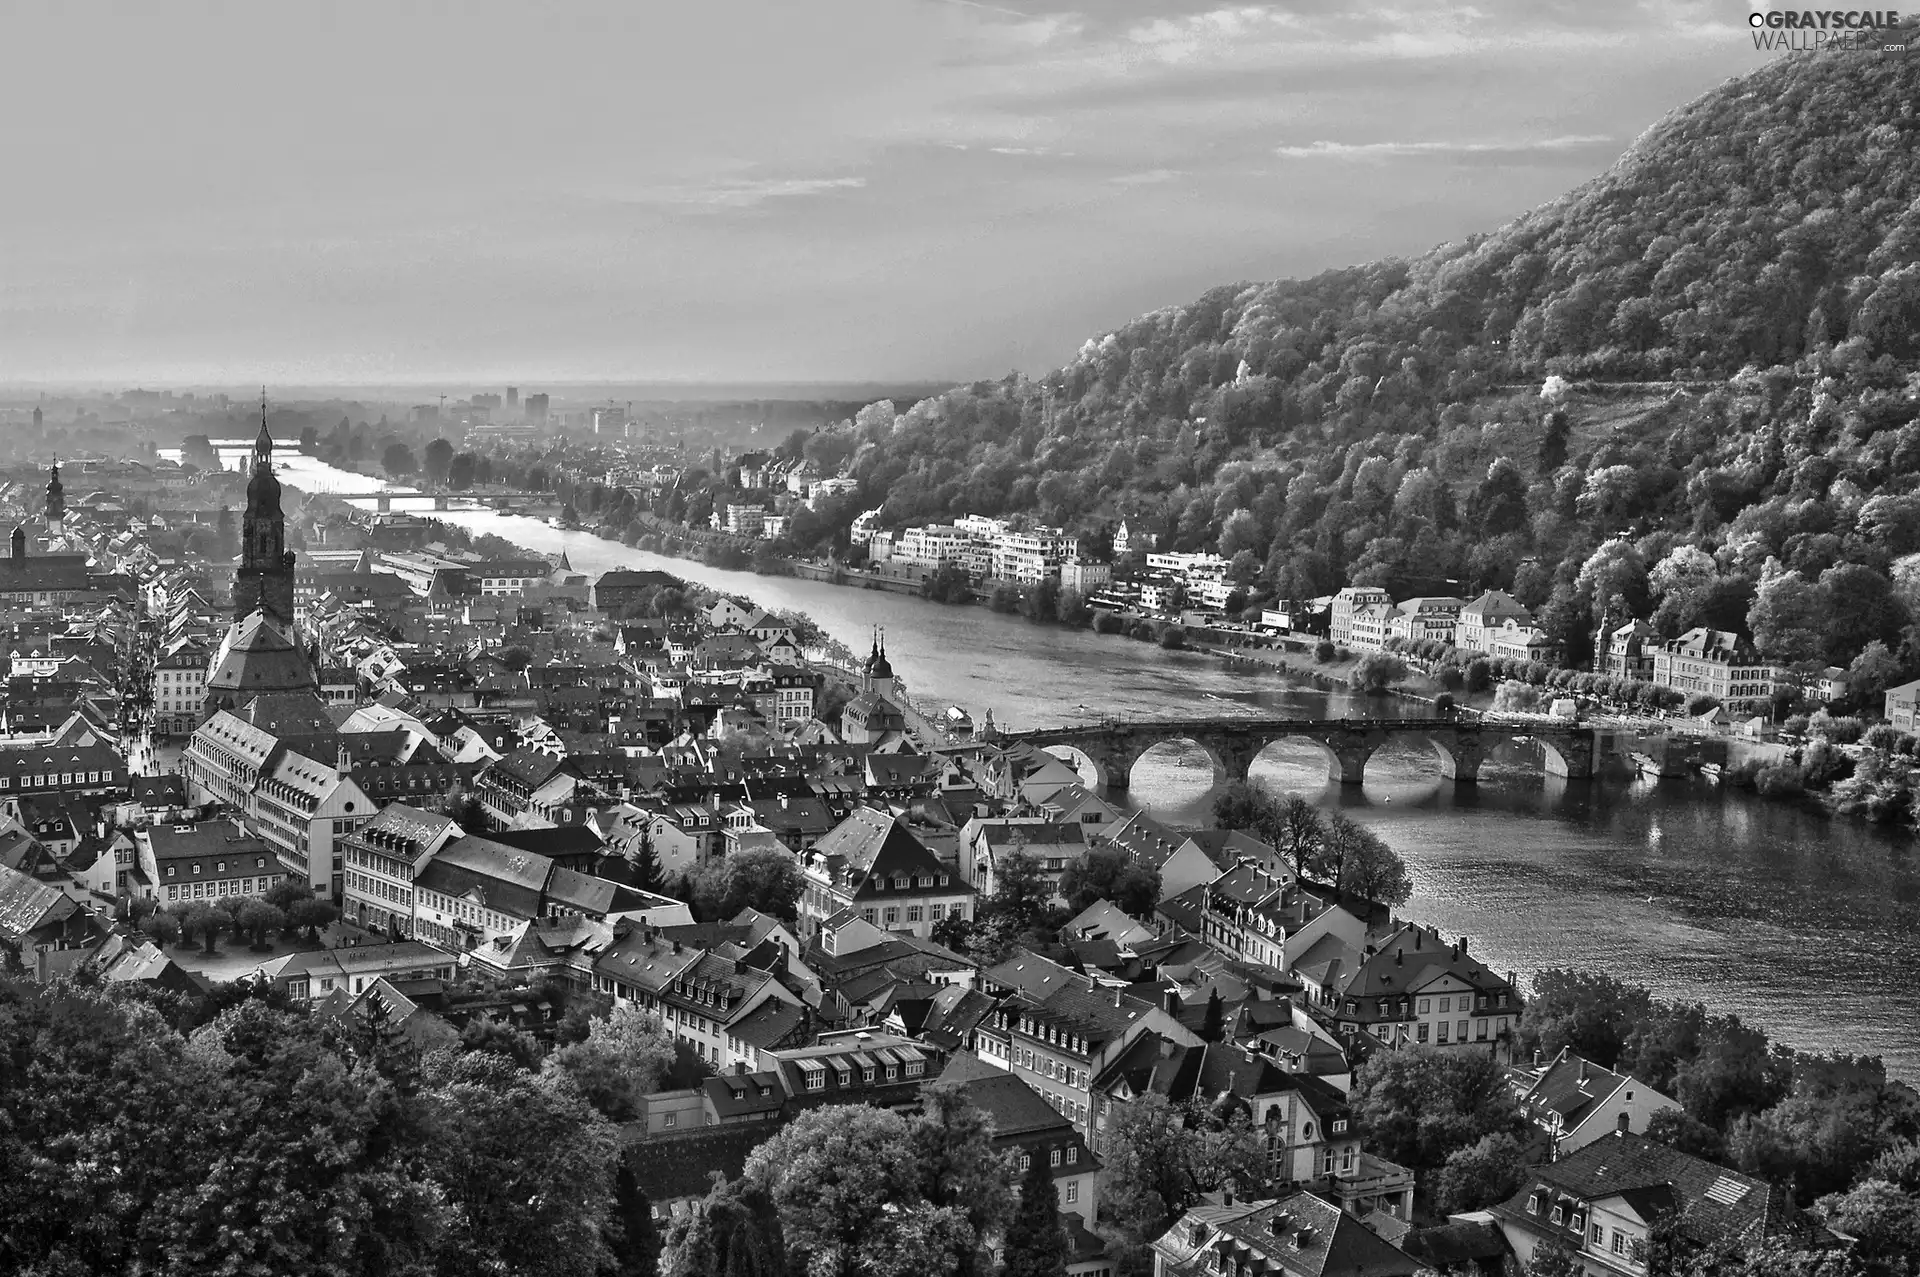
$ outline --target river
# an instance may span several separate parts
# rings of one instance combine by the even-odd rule
[[[1899,1077],[1920,1078],[1920,871],[1912,835],[1843,821],[1699,780],[1567,781],[1543,776],[1537,755],[1496,758],[1475,787],[1457,789],[1442,779],[1432,757],[1410,747],[1376,754],[1359,788],[1327,783],[1323,758],[1309,746],[1275,746],[1255,764],[1255,778],[1341,809],[1370,826],[1408,859],[1416,886],[1403,914],[1461,936],[1491,965],[1524,973],[1555,965],[1595,966],[1672,998],[1733,1012],[1795,1047],[1877,1053]],[[1311,717],[1365,711],[1364,704],[1267,675],[1226,670],[1214,659],[1114,637],[1033,624],[979,607],[946,607],[899,595],[715,569],[503,513],[453,511],[436,517],[546,553],[566,551],[575,569],[594,575],[616,566],[656,568],[781,609],[802,610],[851,647],[865,651],[873,627],[884,627],[889,658],[917,698],[993,711],[1001,725],[1017,728],[1093,718],[1288,712]],[[1203,755],[1166,746],[1141,760],[1126,800],[1172,822],[1204,823],[1211,775]],[[365,491],[372,481],[292,456],[285,479],[295,486]]]

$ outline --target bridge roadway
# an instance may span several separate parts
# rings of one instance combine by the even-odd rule
[[[1540,744],[1548,774],[1582,779],[1594,776],[1601,749],[1599,732],[1590,727],[1541,719],[1385,719],[1177,718],[1135,721],[1114,720],[1005,733],[1003,740],[1025,741],[1044,749],[1070,749],[1087,760],[1099,785],[1111,789],[1127,789],[1133,764],[1153,746],[1172,741],[1190,742],[1204,750],[1214,762],[1216,784],[1245,777],[1256,757],[1268,746],[1280,740],[1306,740],[1318,745],[1328,757],[1329,778],[1348,785],[1361,784],[1368,758],[1385,745],[1402,740],[1424,743],[1436,753],[1444,775],[1459,784],[1474,784],[1485,761],[1504,743],[1530,741]]]
[[[550,492],[475,492],[429,493],[414,491],[384,491],[344,492],[324,491],[313,494],[329,496],[342,501],[369,500],[377,501],[379,511],[390,511],[394,499],[432,499],[435,510],[448,510],[454,500],[469,501],[485,505],[507,502],[552,501],[555,495]]]

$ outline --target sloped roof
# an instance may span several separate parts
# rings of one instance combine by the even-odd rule
[[[1689,1233],[1738,1240],[1758,1237],[1773,1223],[1769,1185],[1762,1181],[1676,1150],[1640,1135],[1616,1130],[1546,1165],[1534,1168],[1519,1193],[1494,1210],[1531,1227],[1541,1227],[1526,1209],[1528,1197],[1537,1189],[1594,1202],[1616,1197],[1627,1199],[1642,1215],[1676,1204],[1682,1208]]]

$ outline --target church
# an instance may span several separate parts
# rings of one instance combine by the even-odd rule
[[[89,572],[90,556],[83,543],[66,532],[64,490],[57,461],[52,465],[46,491],[44,530],[40,535],[30,534],[28,522],[22,522],[12,530],[4,569],[0,569],[0,605],[43,608],[97,600],[104,585]]]
[[[272,446],[263,402],[260,430],[255,443],[242,528],[242,550],[233,590],[234,620],[209,665],[202,721],[224,709],[236,710],[260,694],[307,693],[318,701],[317,680],[305,653],[301,650],[294,627],[295,555],[285,545],[285,519],[281,504],[281,486],[273,471]]]

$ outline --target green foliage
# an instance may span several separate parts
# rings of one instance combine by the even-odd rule
[[[1408,677],[1409,670],[1406,661],[1391,652],[1376,652],[1364,655],[1357,663],[1350,678],[1352,685],[1358,690],[1369,693],[1383,693]]]
[[[1374,1053],[1356,1072],[1351,1097],[1354,1113],[1368,1133],[1368,1148],[1390,1160],[1422,1170],[1441,1168],[1456,1151],[1469,1148],[1491,1135],[1520,1136],[1526,1126],[1507,1084],[1504,1066],[1484,1054],[1429,1048],[1405,1048]]]
[[[616,1005],[606,1017],[592,1020],[585,1039],[559,1047],[543,1061],[542,1074],[565,1077],[592,1106],[612,1122],[634,1121],[644,1113],[643,1097],[658,1089],[674,1058],[674,1039],[658,1017],[629,1005]]]
[[[1066,1238],[1060,1222],[1056,1191],[1047,1155],[1030,1156],[1020,1187],[1019,1203],[1007,1230],[1004,1246],[1005,1259],[1001,1277],[1066,1277]]]
[[[708,921],[730,919],[748,907],[791,921],[797,916],[797,901],[805,883],[796,858],[782,849],[767,847],[746,850],[699,866],[688,876],[692,905],[697,916]]]
[[[962,1277],[980,1270],[985,1238],[1003,1228],[1012,1212],[1004,1165],[991,1150],[991,1127],[982,1114],[955,1103],[952,1095],[929,1097],[927,1113],[910,1118],[893,1111],[857,1106],[809,1110],[752,1152],[742,1177],[744,1187],[765,1194],[779,1217],[791,1271],[850,1274],[916,1273],[931,1277]]]
[[[1266,1185],[1268,1166],[1263,1138],[1240,1113],[1223,1126],[1213,1122],[1202,1107],[1178,1105],[1152,1093],[1120,1107],[1109,1120],[1102,1156],[1105,1163],[1101,1221],[1116,1235],[1124,1267],[1141,1262],[1145,1248],[1204,1193],[1230,1185],[1242,1197],[1255,1197]]]
[[[567,1087],[556,1088],[491,1056],[429,1056],[412,1084],[399,1086],[383,1070],[358,1066],[346,1045],[299,1012],[242,995],[187,1039],[167,1024],[138,991],[105,992],[0,981],[0,1161],[1,1271],[25,1273],[437,1273],[507,1271],[545,1277],[590,1277],[607,1262],[614,1132]]]
[[[943,603],[959,603],[971,600],[973,587],[967,572],[957,564],[949,562],[941,565],[920,581],[920,592],[922,597],[931,601]]]
[[[1099,900],[1105,899],[1134,918],[1150,917],[1160,899],[1160,879],[1158,871],[1132,857],[1122,848],[1115,846],[1094,847],[1068,863],[1061,876],[1060,889],[1071,912],[1078,913]]]
[[[1433,1179],[1431,1190],[1437,1211],[1448,1214],[1479,1210],[1507,1200],[1523,1186],[1526,1167],[1531,1163],[1526,1151],[1517,1136],[1505,1131],[1486,1134],[1473,1144],[1452,1150]]]
[[[658,1277],[786,1277],[787,1255],[780,1217],[764,1190],[743,1180],[727,1183],[715,1172],[715,1185],[696,1210],[675,1218],[658,1258]]]

